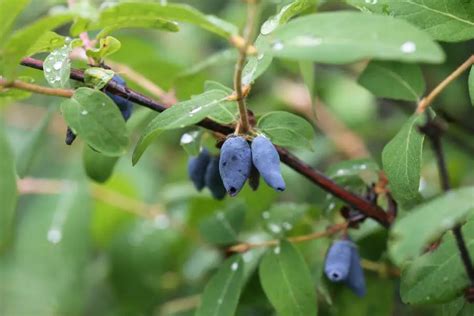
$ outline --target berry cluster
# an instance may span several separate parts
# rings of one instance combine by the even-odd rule
[[[280,159],[277,150],[270,140],[263,136],[257,136],[250,144],[244,137],[232,135],[222,145],[219,157],[212,157],[206,149],[202,150],[199,155],[195,157],[191,157],[188,163],[188,172],[191,179],[197,189],[201,190],[206,186],[210,189],[213,196],[217,199],[222,199],[227,191],[230,196],[234,196],[238,194],[248,179],[252,188],[256,189],[258,185],[258,175],[260,174],[268,185],[278,191],[285,191],[285,183],[281,175],[280,164]]]
[[[366,294],[366,288],[364,274],[360,262],[360,257],[356,246],[351,240],[338,240],[333,243],[327,252],[324,271],[329,280],[333,282],[345,282],[348,287],[358,296],[361,297]]]

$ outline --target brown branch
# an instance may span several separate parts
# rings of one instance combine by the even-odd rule
[[[458,77],[474,63],[474,55],[472,55],[462,64],[453,72],[434,88],[427,96],[420,100],[418,104],[416,112],[419,113],[423,113],[426,109],[444,89],[454,80]]]
[[[345,221],[344,223],[338,224],[331,226],[324,231],[311,233],[311,234],[296,236],[287,238],[287,240],[293,243],[298,243],[317,239],[329,236],[335,234],[348,228],[350,223]],[[274,246],[278,245],[280,241],[277,239],[273,240],[270,240],[257,243],[241,243],[233,246],[228,249],[229,252],[235,252],[242,253],[255,248],[261,248]]]
[[[74,94],[74,90],[68,89],[51,88],[38,85],[25,82],[20,80],[8,81],[0,77],[0,88],[4,89],[13,88],[32,92],[40,94],[56,96],[64,97],[69,98]]]
[[[385,227],[389,226],[391,222],[384,210],[378,206],[373,204],[362,197],[347,190],[330,179],[315,169],[303,162],[283,148],[277,146],[281,161],[293,169],[307,178],[312,182],[323,189],[339,198],[369,217],[375,220]],[[167,106],[159,103],[129,88],[124,87],[115,83],[115,81],[110,81],[106,86],[106,90],[114,94],[122,96],[133,102],[159,112],[166,110]],[[222,125],[209,119],[205,119],[196,124],[210,130],[225,135],[232,133],[234,129],[230,126]],[[21,64],[25,66],[41,70],[43,69],[43,65],[42,61],[30,57],[22,60]],[[84,78],[83,71],[76,69],[71,69],[70,79],[83,82]]]

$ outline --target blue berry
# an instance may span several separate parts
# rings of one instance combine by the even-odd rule
[[[219,169],[222,180],[226,189],[230,196],[235,196],[242,188],[250,174],[252,164],[251,149],[246,139],[239,136],[234,136],[227,139],[222,146],[219,164]]]
[[[191,180],[198,191],[200,191],[204,188],[205,184],[205,175],[207,167],[211,158],[207,149],[205,147],[198,155],[189,159],[188,164],[188,173]]]
[[[352,251],[354,247],[351,241],[347,240],[340,240],[334,242],[330,247],[326,256],[325,262],[325,266],[324,270],[326,275],[328,279],[334,282],[339,282],[347,279],[348,277],[351,266]]]
[[[130,118],[132,110],[133,104],[129,101],[121,96],[115,95],[107,91],[105,91],[105,92],[114,102],[119,108],[125,121],[126,121]],[[127,86],[125,81],[122,77],[118,75],[113,75],[115,76],[111,79],[116,83],[123,86]]]
[[[215,199],[220,200],[224,198],[226,194],[226,190],[224,186],[220,175],[219,168],[219,157],[212,157],[209,162],[206,169],[205,176],[205,184],[209,189],[212,195]]]
[[[360,262],[360,257],[358,252],[357,247],[352,247],[351,256],[351,262],[350,267],[349,274],[346,280],[347,285],[357,296],[361,297],[365,296],[366,292],[366,287],[364,274]]]
[[[254,165],[257,169],[262,177],[269,186],[278,191],[284,191],[286,187],[283,177],[281,175],[280,164],[280,160],[279,155],[275,147],[269,139],[263,136],[257,136],[252,142],[251,148],[252,154],[252,160]]]

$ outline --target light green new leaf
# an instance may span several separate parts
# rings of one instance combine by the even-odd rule
[[[391,191],[398,202],[403,205],[418,199],[419,195],[418,191],[419,187],[422,151],[424,135],[418,131],[418,126],[422,125],[425,119],[424,115],[414,114],[404,125],[394,138],[383,148],[382,157],[383,168],[389,180]]]
[[[238,241],[238,234],[243,224],[245,216],[245,210],[241,207],[235,207],[223,212],[220,211],[203,221],[200,226],[200,230],[201,234],[206,241],[216,245],[227,245]]]
[[[26,55],[29,56],[42,52],[50,52],[65,45],[66,43],[66,38],[52,31],[48,31],[41,36],[29,49]]]
[[[262,287],[269,300],[280,316],[300,316],[317,315],[317,299],[310,272],[302,256],[292,244],[283,239],[279,245],[272,249],[269,249],[261,261],[259,268],[259,273]]]
[[[401,265],[407,260],[418,256],[429,243],[435,241],[443,233],[465,219],[468,213],[474,209],[474,187],[466,187],[450,191],[436,198],[411,209],[407,215],[396,221],[391,231],[391,239],[389,245],[389,252],[393,260],[397,265]]]
[[[438,248],[414,259],[402,272],[400,293],[403,301],[408,304],[430,304],[447,302],[462,294],[463,290],[469,285],[469,281],[462,263],[453,233],[450,230],[443,238]],[[463,235],[466,245],[472,257],[474,253],[474,221],[470,220],[462,228]],[[413,234],[411,238],[416,239],[422,227]],[[440,209],[433,209],[430,216]],[[471,187],[471,195],[473,191]]]
[[[200,27],[223,37],[227,38],[238,33],[238,29],[233,25],[214,16],[204,14],[190,6],[182,4],[169,4],[163,5],[159,3],[141,2],[135,2],[131,3],[120,3],[103,10],[100,15],[99,22],[91,27],[93,29],[98,26],[119,25],[123,23],[126,25],[127,21],[145,19],[149,20],[154,19],[167,19],[190,23],[194,24]]]
[[[472,66],[469,74],[468,85],[471,102],[471,103],[474,107],[474,66]]]
[[[269,137],[274,144],[286,147],[301,148],[312,148],[314,136],[315,136],[313,127],[310,123],[301,117],[288,112],[280,111],[276,111],[272,112],[269,112],[262,116],[258,121],[257,126],[265,135]]]
[[[115,73],[112,70],[106,69],[99,67],[89,67],[91,68],[87,68],[84,72],[84,82],[86,85],[95,89],[100,89],[104,88],[107,84],[113,77]]]
[[[87,50],[86,55],[93,58],[97,61],[100,61],[101,59],[111,55],[116,52],[121,48],[121,44],[119,40],[111,36],[106,36],[108,37],[101,38],[99,41],[99,47],[97,48],[92,48]]]
[[[35,129],[31,133],[28,138],[24,143],[22,147],[17,156],[17,164],[16,162],[17,173],[20,178],[24,177],[28,173],[33,162],[36,157],[40,151],[45,139],[47,135],[47,129],[50,122],[53,116],[57,109],[57,105],[52,107],[50,107],[47,113]]]
[[[274,31],[277,27],[286,23],[290,19],[294,16],[302,12],[314,4],[315,0],[296,0],[282,7],[280,11],[276,15],[272,16],[266,21],[263,24],[260,31],[262,35],[267,35]]]
[[[2,44],[7,36],[6,35],[10,28],[16,18],[22,11],[32,0],[14,0],[16,1],[9,0],[0,0],[0,22],[1,20],[0,27],[0,44]]]
[[[235,313],[240,295],[243,286],[244,268],[244,262],[239,254],[228,259],[224,262],[216,273],[207,284],[201,299],[200,305],[196,311],[195,316],[233,316]]]
[[[137,144],[134,151],[132,159],[133,164],[136,164],[145,150],[156,136],[160,134],[163,130],[176,129],[181,128],[198,123],[208,116],[214,115],[217,110],[228,111],[229,107],[235,102],[226,101],[228,93],[222,90],[209,90],[200,95],[194,97],[190,100],[179,102],[158,115],[149,123]]]
[[[17,67],[21,59],[26,56],[31,47],[38,41],[45,32],[52,30],[72,20],[74,15],[68,14],[57,14],[59,15],[48,16],[40,19],[22,29],[19,30],[12,35],[6,43],[4,47],[4,76],[10,79],[13,79],[16,67]]]
[[[474,38],[474,5],[472,1],[430,0],[381,0],[377,1],[355,0],[347,0],[348,3],[361,9],[384,14],[388,14],[395,17],[404,19],[414,25],[430,34],[433,39],[441,41],[454,42],[465,41]]]
[[[83,87],[76,90],[72,97],[62,102],[61,106],[61,110],[67,123],[75,133],[81,137],[88,145],[107,156],[118,156],[122,155],[126,152],[128,145],[128,135],[124,120],[120,111],[113,101],[102,92],[88,88]]]
[[[367,89],[373,94],[378,97],[387,98],[410,101],[418,101],[422,96],[425,89],[425,82],[420,67],[415,64],[407,64],[396,62],[391,62],[371,61],[368,65],[358,79],[358,83]]]
[[[54,50],[49,54],[45,60],[43,65],[44,69],[44,76],[46,80],[52,87],[57,88],[62,88],[68,86],[70,76],[71,68],[71,64],[70,60],[69,55],[72,49],[71,45],[65,45],[62,47]]]
[[[15,209],[17,201],[17,189],[15,167],[14,156],[6,136],[4,127],[2,123],[0,123],[0,153],[1,157],[0,162],[0,199],[1,203],[0,210],[0,251],[4,249],[11,239]]]
[[[441,63],[444,59],[444,54],[439,45],[431,39],[429,35],[405,21],[386,16],[354,12],[341,12],[319,13],[297,18],[278,28],[272,35],[271,52],[273,56],[295,60],[304,60],[322,63],[337,64],[349,63],[368,58],[383,60],[393,60],[405,62],[415,62],[419,61],[431,63]]]

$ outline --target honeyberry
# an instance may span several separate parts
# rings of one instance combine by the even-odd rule
[[[329,280],[336,282],[340,282],[346,280],[348,277],[351,266],[352,258],[352,252],[354,247],[351,241],[347,240],[338,240],[333,243],[330,247],[326,255],[324,271]]]
[[[286,187],[283,177],[281,175],[280,164],[280,160],[279,155],[275,147],[269,139],[263,136],[258,136],[253,140],[251,145],[252,159],[254,165],[257,169],[262,177],[269,186],[278,191],[284,191]]]
[[[361,297],[366,294],[366,287],[364,274],[360,262],[360,257],[358,252],[357,247],[352,247],[351,256],[351,262],[350,267],[349,274],[346,280],[347,285],[357,296]]]
[[[206,169],[205,176],[205,184],[210,190],[212,195],[215,199],[220,200],[224,198],[226,194],[226,190],[222,181],[219,170],[219,157],[211,157]]]
[[[126,99],[121,96],[115,95],[110,92],[106,91],[105,93],[111,98],[118,107],[120,110],[125,121],[126,121],[130,118],[132,110],[133,105],[130,101]],[[118,75],[113,75],[115,76],[111,80],[120,85],[125,86],[126,86],[126,82],[125,81],[122,77]]]
[[[246,139],[239,136],[232,136],[225,141],[221,148],[219,167],[220,174],[225,188],[230,196],[235,196],[242,188],[250,174],[252,164],[251,149]]]
[[[204,188],[205,184],[205,176],[207,167],[211,158],[208,151],[205,147],[198,155],[189,159],[188,164],[188,173],[191,180],[198,191],[200,191]]]

